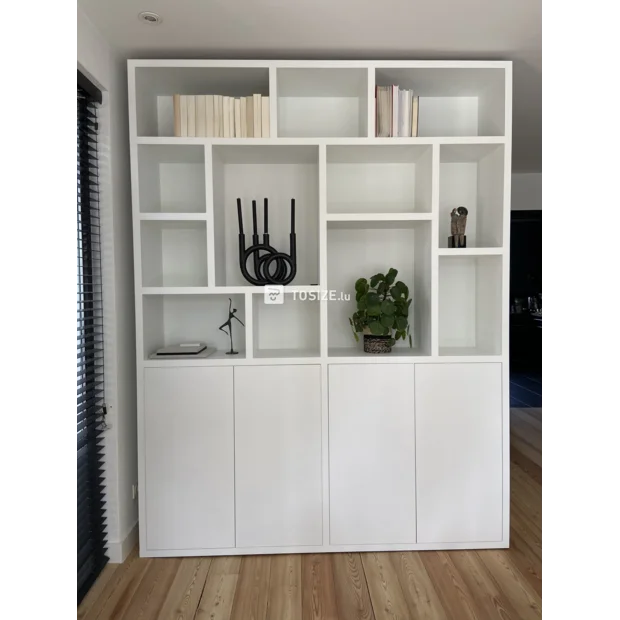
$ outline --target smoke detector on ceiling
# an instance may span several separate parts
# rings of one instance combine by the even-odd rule
[[[156,13],[148,11],[144,11],[139,14],[138,17],[140,20],[151,25],[159,25],[162,21],[161,17]]]

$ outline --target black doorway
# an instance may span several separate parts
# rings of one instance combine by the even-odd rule
[[[510,341],[511,407],[542,407],[542,210],[531,211],[511,211],[510,276]]]

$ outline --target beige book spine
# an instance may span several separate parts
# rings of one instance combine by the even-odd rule
[[[242,138],[241,121],[241,114],[240,99],[234,99],[234,103],[235,133],[235,138]]]
[[[245,97],[240,98],[240,112],[241,134],[241,138],[248,138],[247,131],[247,101]]]
[[[223,96],[223,138],[230,138],[230,124],[229,103],[229,96]]]
[[[180,120],[181,128],[180,137],[188,137],[188,104],[186,95],[180,95]]]
[[[188,94],[187,99],[187,137],[196,137],[196,97]]]
[[[262,128],[261,94],[253,94],[253,111],[254,133],[254,137],[262,137]]]
[[[247,137],[251,138],[255,137],[254,132],[254,127],[253,120],[254,116],[253,107],[253,98],[254,97],[250,96],[246,98],[246,107],[247,117],[246,115],[247,123]]]
[[[196,97],[196,137],[206,137],[206,95],[200,95]]]
[[[266,138],[270,137],[270,100],[269,96],[262,97],[261,108],[262,115],[261,122],[261,133],[262,137]]]
[[[176,93],[173,97],[174,123],[174,137],[181,137],[181,110],[180,95]]]
[[[206,103],[205,101],[206,124],[206,137],[215,137],[214,130],[214,95],[205,95]]]

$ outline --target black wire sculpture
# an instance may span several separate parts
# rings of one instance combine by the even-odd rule
[[[291,229],[289,237],[289,254],[277,251],[270,243],[268,223],[268,199],[264,198],[264,209],[263,216],[264,226],[262,244],[259,240],[256,201],[252,201],[253,232],[252,237],[252,244],[246,250],[241,201],[238,197],[237,204],[239,227],[239,263],[242,274],[247,281],[256,286],[263,286],[269,284],[287,285],[295,278],[297,269],[295,221],[295,199],[291,199]],[[253,267],[254,275],[250,274],[247,267],[247,262],[251,255],[253,259]]]
[[[229,313],[227,321],[220,326],[219,329],[229,336],[230,342],[230,350],[225,354],[230,355],[235,355],[239,353],[234,350],[233,346],[232,329],[232,319],[236,320],[244,327],[244,323],[235,315],[238,309],[232,308],[232,300],[233,299],[229,298]],[[226,331],[225,327],[227,327],[229,331]]]

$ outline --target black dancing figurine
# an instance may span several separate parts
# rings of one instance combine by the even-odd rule
[[[232,319],[236,320],[244,327],[244,323],[234,314],[237,312],[237,309],[232,308],[232,300],[233,299],[229,298],[229,315],[227,321],[218,328],[230,337],[230,351],[225,354],[230,355],[235,355],[239,353],[233,350],[232,327]],[[228,331],[226,331],[225,327],[228,327]]]

